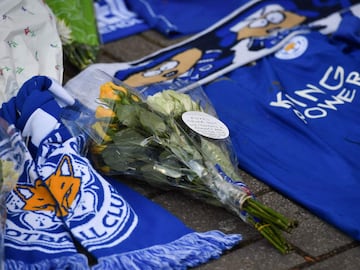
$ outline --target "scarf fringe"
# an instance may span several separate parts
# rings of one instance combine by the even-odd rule
[[[154,246],[144,249],[126,253],[100,258],[98,264],[92,267],[92,270],[114,269],[135,270],[158,270],[162,269],[181,270],[200,265],[212,259],[216,259],[226,250],[230,249],[240,241],[242,240],[242,236],[238,234],[230,234],[228,235],[216,230],[200,233],[191,233],[184,236],[179,239],[167,244]]]
[[[5,262],[5,269],[10,270],[16,270],[20,269],[33,270],[65,269],[78,270],[90,269],[95,270],[113,269],[122,270],[163,270],[167,269],[176,270],[183,270],[189,267],[194,267],[207,262],[212,259],[218,258],[226,250],[230,249],[243,239],[240,234],[225,234],[216,230],[201,233],[190,233],[174,241],[167,244],[153,246],[148,248],[111,256],[99,258],[99,263],[91,268],[88,265],[87,259],[84,255],[80,254],[52,259],[45,259],[33,264],[28,264],[19,260],[11,260],[7,259]]]
[[[52,259],[45,259],[37,263],[31,264],[26,264],[25,262],[18,260],[8,260],[10,259],[5,260],[5,270],[17,270],[21,269],[32,270],[37,270],[62,269],[81,270],[90,269],[88,266],[88,261],[85,255],[79,254],[75,254],[75,255],[63,257]]]

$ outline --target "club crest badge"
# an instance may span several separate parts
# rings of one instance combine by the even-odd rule
[[[7,199],[8,215],[6,234],[7,241],[5,245],[35,249],[47,253],[62,252],[74,250],[74,245],[68,230],[90,251],[107,247],[113,247],[127,239],[138,223],[137,215],[120,194],[102,177],[91,167],[88,160],[68,150],[66,155],[53,151],[44,164],[35,168],[34,162],[29,162],[26,175],[36,175],[35,171],[42,176],[32,181],[28,179],[20,180],[16,187]],[[69,143],[68,148],[75,150]]]
[[[277,52],[276,51],[275,55],[278,59],[287,60],[294,59],[301,56],[307,49],[308,47],[308,41],[306,37],[300,35],[294,37]]]

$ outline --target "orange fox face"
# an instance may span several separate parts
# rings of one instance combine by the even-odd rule
[[[44,181],[40,179],[35,180],[34,186],[24,185],[16,185],[15,191],[24,202],[23,210],[34,211],[41,210],[54,211],[58,217],[67,216],[70,208],[80,190],[80,178],[74,177],[71,161],[69,156],[64,156],[60,162],[56,171],[49,178]]]

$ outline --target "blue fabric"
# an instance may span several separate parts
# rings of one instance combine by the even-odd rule
[[[204,30],[221,20],[236,10],[244,4],[255,3],[260,1],[239,0],[228,0],[224,2],[213,0],[184,1],[184,0],[167,1],[159,0],[127,0],[128,6],[147,22],[150,27],[154,28],[165,35],[172,37],[183,35],[195,34]],[[289,9],[309,18],[308,22],[315,18],[323,17],[344,7],[350,6],[353,1],[329,1],[299,0],[286,1],[280,0],[275,1],[271,0],[261,1],[260,5],[264,5],[277,4],[286,6]]]
[[[360,112],[360,60],[359,41],[360,19],[346,12],[337,31],[330,38],[315,31],[294,37],[283,49],[258,61],[250,66],[239,68],[221,79],[206,86],[205,90],[222,120],[228,125],[240,166],[244,169],[290,198],[304,206],[315,214],[355,239],[360,241],[360,210],[355,206],[359,203],[360,177],[360,123],[358,119]]]
[[[277,0],[278,1],[270,0],[263,1],[253,0],[228,0],[224,2],[214,0],[188,1],[179,0],[173,1],[151,0],[96,0],[94,2],[99,32],[102,43],[109,42],[150,29],[154,29],[170,38],[199,33],[212,26],[222,20],[245,4],[259,6],[278,4],[286,7],[290,10],[306,17],[308,23],[315,18],[321,18],[342,8],[347,7],[356,1],[349,0],[343,1],[336,1],[296,0],[291,1]]]
[[[43,76],[37,76],[24,83],[16,97],[1,106],[0,115],[12,125],[12,129],[21,131],[11,137],[20,164],[23,164],[23,173],[20,177],[16,186],[7,199],[7,216],[5,241],[6,269],[175,269],[184,269],[204,263],[210,259],[219,257],[223,251],[232,247],[242,239],[238,234],[226,235],[219,231],[213,231],[198,233],[189,228],[169,212],[116,180],[102,177],[91,165],[90,161],[81,154],[86,146],[86,136],[73,137],[60,120],[63,108],[60,104],[68,100],[67,107],[80,105],[70,98],[65,98],[66,91],[55,87],[55,83]]]
[[[347,8],[357,1],[332,1],[321,3],[317,1],[308,1],[269,0],[265,1],[251,1],[241,6],[214,28],[209,28],[197,36],[191,38],[176,46],[172,46],[142,59],[124,65],[114,72],[114,76],[131,86],[138,87],[140,91],[145,91],[148,86],[157,83],[171,83],[175,86],[179,82],[186,82],[190,84],[204,84],[250,62],[261,58],[276,51],[294,35],[307,32],[316,29],[331,31],[330,28],[337,25],[336,16],[331,17],[330,15],[343,9]],[[328,21],[319,21],[329,16]],[[196,20],[187,20],[192,23]]]
[[[150,29],[150,26],[141,18],[135,13],[129,10],[124,0],[94,0],[94,6],[95,12],[97,25],[100,41],[102,43],[106,43],[114,41],[132,35],[145,31]]]
[[[134,11],[142,18],[146,21],[149,26],[157,30],[166,36],[173,37],[184,35],[194,34],[206,29],[235,10],[240,6],[249,1],[245,0],[228,0],[224,3],[216,0],[209,0],[193,1],[189,0],[185,1],[181,0],[170,1],[154,0],[127,0],[130,9]]]

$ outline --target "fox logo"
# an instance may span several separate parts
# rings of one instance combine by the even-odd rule
[[[35,180],[34,186],[24,185],[17,185],[14,191],[24,203],[22,210],[33,211],[42,210],[55,212],[57,217],[63,217],[68,215],[71,206],[79,194],[81,179],[76,177],[74,177],[72,164],[69,156],[64,156],[61,160],[55,172],[44,181],[40,179]]]
[[[6,246],[24,250],[24,252],[35,250],[49,254],[68,252],[77,252],[68,230],[78,238],[81,243],[86,243],[86,248],[91,252],[96,249],[109,248],[118,246],[130,236],[138,223],[138,216],[132,208],[120,194],[117,189],[93,169],[89,160],[82,156],[77,152],[82,146],[79,137],[73,137],[62,143],[61,147],[56,148],[52,145],[45,145],[42,154],[43,159],[37,163],[28,155],[25,167],[17,185],[9,195],[6,201],[7,210],[6,231]],[[60,134],[55,138],[61,138]],[[31,177],[38,174],[38,177]]]

